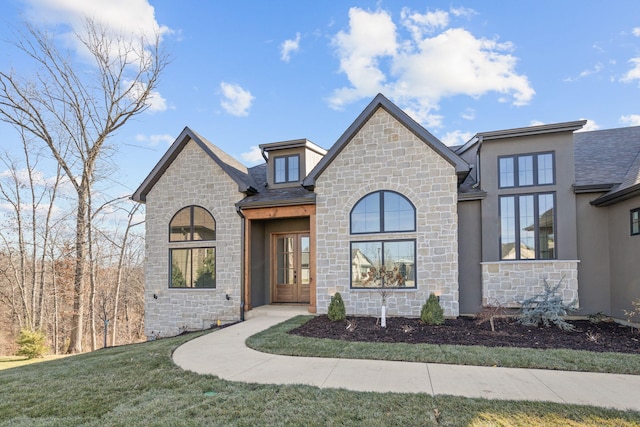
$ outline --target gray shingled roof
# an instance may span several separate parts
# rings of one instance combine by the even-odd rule
[[[250,207],[277,206],[308,204],[315,204],[316,197],[315,193],[301,186],[293,186],[295,187],[275,188],[277,189],[269,188],[264,189],[259,193],[245,197],[244,199],[237,203],[237,206],[245,208]]]
[[[575,186],[606,185],[617,185],[622,183],[629,173],[633,174],[632,165],[640,152],[640,126],[584,132],[578,132],[574,134],[575,175]]]
[[[605,206],[640,194],[640,126],[576,133],[574,137],[575,145],[575,151],[576,187],[587,187],[591,186],[602,189],[611,188],[608,192],[594,201],[593,204],[600,206]]]
[[[257,186],[258,193],[246,197],[236,205],[242,207],[278,206],[300,204],[315,204],[315,193],[301,186],[296,186],[280,188],[267,188],[267,165],[265,163],[249,168],[249,174]]]

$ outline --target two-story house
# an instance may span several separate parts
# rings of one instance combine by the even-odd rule
[[[180,330],[206,328],[216,322],[241,320],[244,312],[265,304],[303,304],[313,313],[326,313],[332,294],[340,291],[349,315],[379,316],[382,287],[386,290],[387,315],[417,317],[430,292],[438,295],[446,316],[477,313],[485,305],[517,306],[517,302],[542,290],[544,279],[560,284],[564,300],[579,299],[582,314],[602,312],[618,318],[640,294],[640,131],[638,127],[576,133],[585,123],[580,121],[479,133],[462,147],[447,147],[384,96],[378,95],[328,151],[305,139],[260,145],[265,163],[249,169],[193,131],[186,127],[132,197],[146,204],[145,330],[148,336],[176,335]]]

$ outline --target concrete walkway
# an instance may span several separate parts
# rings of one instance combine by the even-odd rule
[[[640,376],[628,375],[572,372],[547,370],[465,366],[425,363],[283,356],[263,353],[247,348],[244,341],[252,335],[299,314],[309,314],[301,307],[269,306],[252,310],[248,320],[187,342],[175,351],[173,357],[175,363],[183,369],[203,374],[212,374],[226,380],[250,383],[277,384],[302,384],[326,388],[340,388],[358,391],[441,394],[490,399],[544,401],[636,410],[640,412]]]

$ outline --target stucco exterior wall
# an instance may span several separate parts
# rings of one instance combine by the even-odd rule
[[[457,189],[455,168],[418,138],[383,109],[379,108],[316,180],[317,268],[316,276],[318,313],[326,313],[332,294],[341,292],[348,314],[377,316],[380,312],[381,296],[378,290],[350,289],[351,262],[350,241],[359,241],[389,239],[416,239],[416,275],[417,289],[393,290],[387,298],[387,315],[419,317],[421,308],[431,292],[438,294],[446,316],[459,315],[458,292]],[[350,235],[350,212],[358,200],[369,193],[380,190],[391,190],[402,194],[412,202],[416,209],[417,232]]]
[[[190,140],[147,195],[146,206],[145,318],[145,334],[150,338],[176,335],[184,330],[195,330],[207,328],[219,320],[224,322],[240,320],[241,272],[241,219],[235,211],[235,205],[244,195],[238,191],[238,186],[210,157],[206,156],[195,142]],[[173,247],[203,247],[212,245],[216,247],[216,289],[169,289],[169,249]],[[189,205],[203,206],[214,216],[216,223],[216,242],[168,242],[169,222],[178,210]],[[226,300],[226,294],[230,295],[230,300]]]
[[[632,301],[640,297],[640,235],[630,236],[630,210],[640,208],[640,196],[629,200],[608,207],[609,213],[609,233],[611,242],[609,252],[611,267],[611,315],[617,318],[624,318],[624,310],[633,311]]]
[[[578,278],[580,285],[581,314],[588,314],[601,312],[612,316],[611,309],[610,260],[609,208],[593,206],[589,203],[599,197],[601,193],[576,194],[577,213],[576,222],[577,226],[578,252],[581,261],[578,267]]]
[[[578,297],[578,272],[577,267],[578,261],[503,261],[499,262],[490,262],[482,263],[482,283],[483,305],[488,306],[519,307],[521,302],[543,292],[545,278],[550,286],[554,286],[561,282],[558,290],[565,304],[570,303],[575,300],[579,302]]]
[[[482,310],[482,280],[481,257],[482,236],[481,235],[481,203],[478,199],[473,201],[468,201],[458,202],[458,214],[459,228],[458,245],[460,314],[471,314],[476,313]]]
[[[575,178],[573,132],[559,132],[543,134],[513,137],[484,141],[481,151],[481,188],[487,192],[486,198],[482,200],[482,305],[518,306],[516,302],[532,296],[542,291],[544,277],[554,286],[562,277],[563,300],[568,303],[578,298],[578,258],[576,212],[576,198],[573,189]],[[547,193],[555,192],[555,211],[554,246],[557,260],[530,260],[522,261],[500,260],[500,232],[499,199],[501,195],[509,195]],[[503,156],[537,153],[542,152],[554,152],[554,184],[505,188],[499,188],[498,157]]]
[[[556,246],[557,259],[578,260],[577,251],[576,204],[573,186],[575,179],[573,135],[570,131],[561,133],[508,138],[483,142],[481,150],[481,187],[488,195],[482,202],[483,261],[487,262],[500,261],[500,243],[499,196],[548,192],[556,192]],[[498,188],[498,156],[547,152],[555,152],[555,185],[548,185],[508,188]]]

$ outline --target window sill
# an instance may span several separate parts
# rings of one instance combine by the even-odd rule
[[[480,262],[480,265],[504,264],[511,264],[534,263],[567,263],[565,262],[574,263],[579,263],[581,260],[561,259],[549,259],[545,260],[531,259],[524,259],[522,260],[504,260],[485,262]]]

